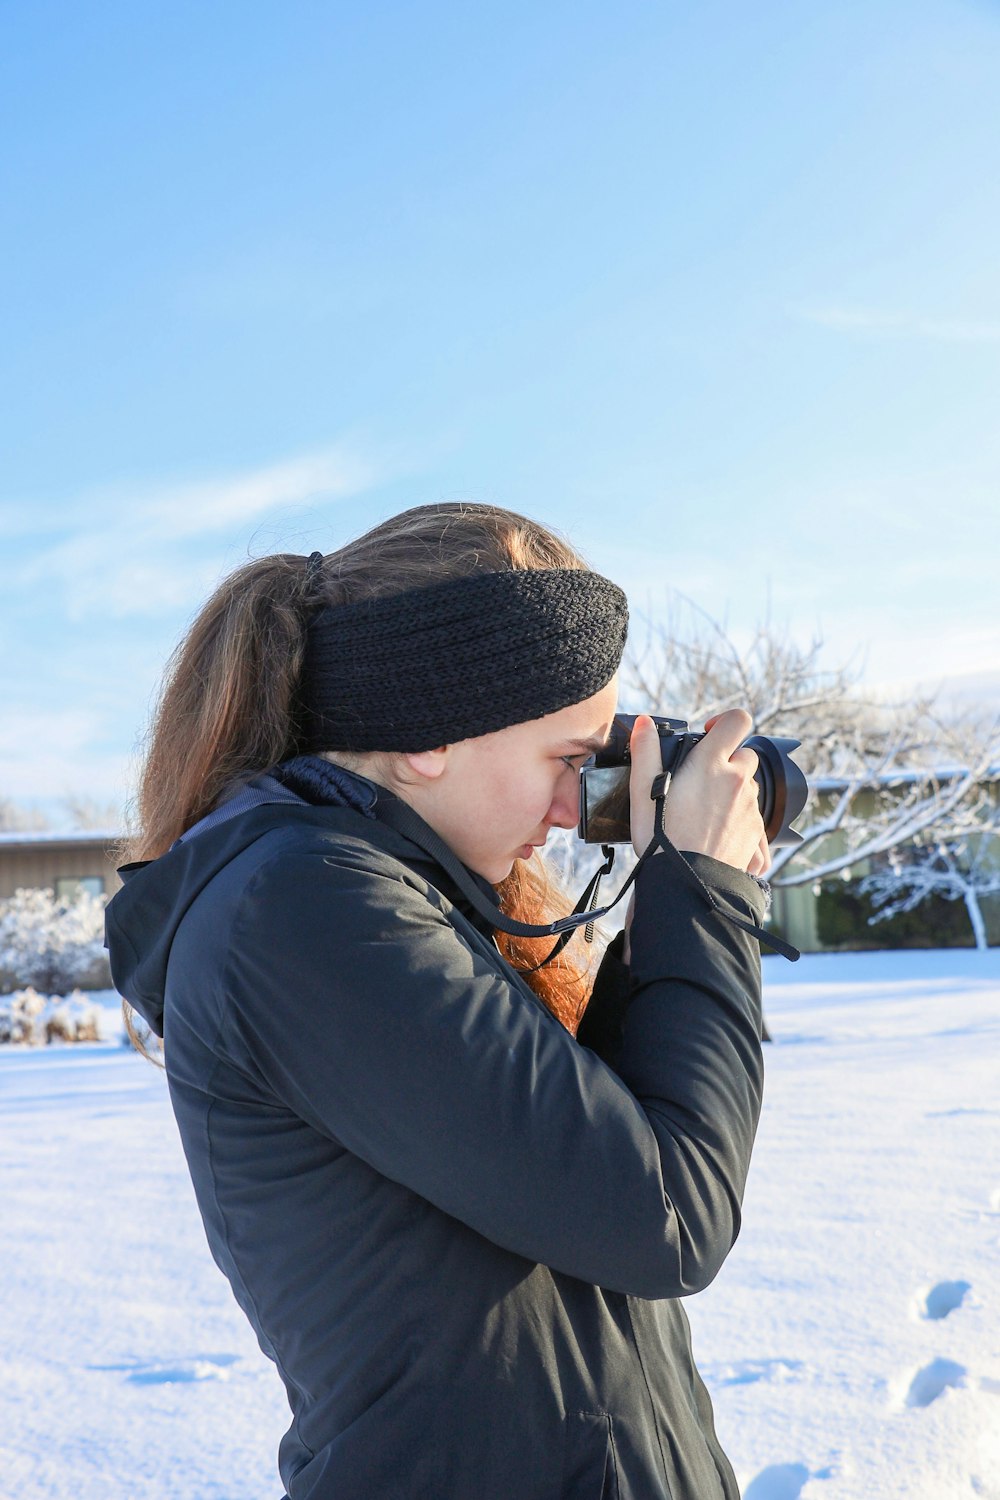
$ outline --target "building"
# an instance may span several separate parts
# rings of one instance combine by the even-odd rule
[[[22,888],[49,889],[58,900],[69,902],[81,889],[96,895],[112,896],[121,884],[116,872],[116,864],[122,861],[117,851],[122,835],[104,831],[57,831],[0,831],[0,900],[6,899]]]

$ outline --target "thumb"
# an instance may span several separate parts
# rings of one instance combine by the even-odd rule
[[[630,753],[631,765],[629,785],[630,793],[632,841],[637,854],[641,854],[648,845],[653,835],[655,809],[650,795],[653,780],[662,770],[660,738],[653,720],[647,715],[637,715],[630,738]]]

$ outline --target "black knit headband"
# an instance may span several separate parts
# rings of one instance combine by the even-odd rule
[[[421,751],[481,735],[549,714],[594,695],[612,679],[623,653],[629,617],[624,592],[603,576],[574,568],[483,573],[398,594],[319,610],[310,623],[300,693],[305,749]]]

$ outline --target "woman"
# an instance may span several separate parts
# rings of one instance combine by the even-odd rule
[[[551,916],[535,851],[552,828],[576,825],[579,767],[612,725],[627,618],[624,596],[542,526],[493,506],[433,505],[406,512],[328,557],[273,556],[248,565],[221,585],[178,650],[154,727],[138,805],[142,830],[107,920],[115,984],[163,1041],[171,1097],[212,1252],[285,1384],[293,1417],[278,1460],[289,1500],[588,1500],[602,1496],[696,1500],[737,1496],[677,1299],[710,1282],[734,1242],[761,1092],[759,956],[748,928],[760,922],[767,857],[743,712],[721,715],[675,778],[664,806],[669,845],[641,865],[626,930],[612,942],[593,984],[564,955],[538,968],[552,941],[497,935],[488,914],[498,896],[509,918],[536,923]],[[633,843],[642,852],[654,834],[650,786],[660,767],[655,726],[640,717],[632,737]]]

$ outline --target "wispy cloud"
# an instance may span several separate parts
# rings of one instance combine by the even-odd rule
[[[251,522],[281,506],[344,498],[368,488],[375,478],[372,466],[356,455],[335,449],[218,480],[203,481],[170,489],[149,496],[144,505],[144,521],[149,531],[173,539],[200,535]]]
[[[102,747],[102,726],[98,715],[85,708],[45,709],[22,703],[8,704],[0,728],[0,784],[5,795],[15,798],[51,798],[74,791],[124,802],[128,784],[128,756]]]
[[[14,571],[14,584],[36,589],[41,585],[58,594],[67,616],[76,621],[98,614],[119,617],[153,615],[182,608],[201,597],[212,584],[235,538],[245,539],[265,519],[294,521],[296,532],[316,519],[316,512],[332,503],[363,492],[383,477],[372,462],[345,447],[336,447],[255,469],[170,485],[150,485],[125,491],[121,486],[79,495],[54,509],[63,517],[58,540],[53,540],[52,512],[37,528],[39,543]],[[19,532],[31,534],[26,523]]]
[[[840,333],[874,337],[928,340],[940,342],[976,344],[1000,342],[1000,322],[934,318],[867,308],[795,306],[789,311],[796,320],[821,326]]]
[[[118,484],[20,503],[10,498],[0,504],[0,530],[4,555],[4,607],[0,612],[0,647],[6,651],[12,692],[0,730],[0,788],[13,797],[49,797],[71,789],[120,800],[133,780],[133,731],[146,719],[157,676],[183,622],[226,572],[249,556],[272,550],[306,551],[337,546],[334,514],[338,504],[412,470],[417,460],[398,451],[376,462],[355,445],[344,443],[265,465],[172,483]]]

